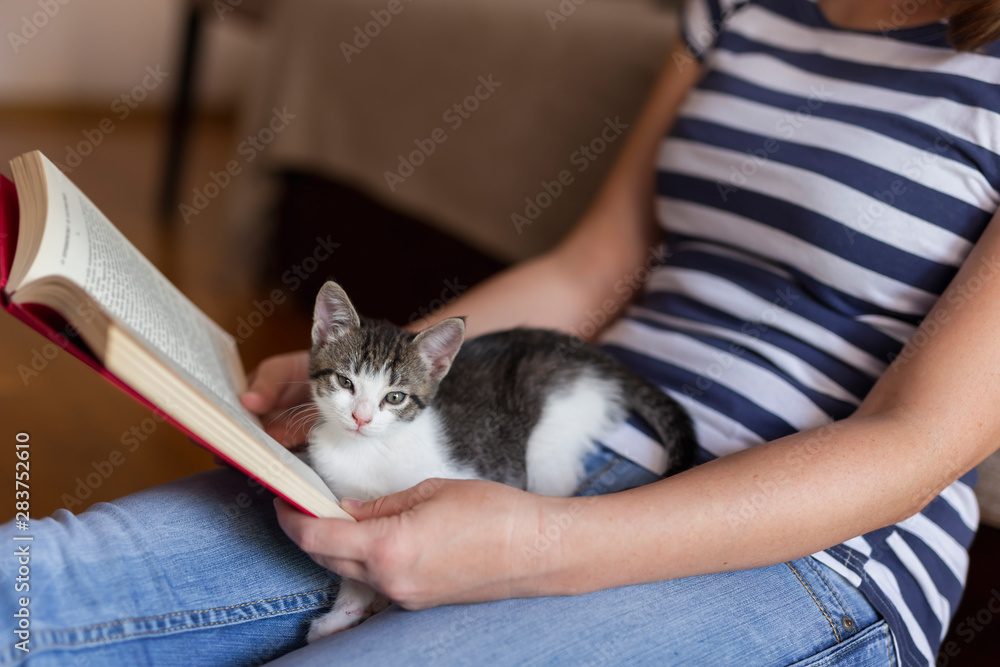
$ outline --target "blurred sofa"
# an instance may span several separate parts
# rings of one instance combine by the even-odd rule
[[[254,79],[254,88],[242,111],[242,135],[251,140],[241,156],[249,172],[239,180],[231,230],[237,255],[253,271],[275,231],[268,222],[276,196],[274,174],[287,170],[303,170],[353,186],[384,205],[420,219],[501,261],[514,261],[537,253],[553,244],[585,208],[620,146],[621,132],[632,123],[677,30],[675,3],[651,0],[365,0],[327,2],[320,0],[286,0],[272,4],[263,32],[264,46]]]

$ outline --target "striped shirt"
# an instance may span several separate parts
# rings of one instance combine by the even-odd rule
[[[954,52],[945,40],[946,24],[868,32],[835,28],[811,0],[688,0],[683,20],[684,35],[693,54],[705,64],[705,76],[688,97],[657,156],[656,206],[670,257],[651,272],[643,296],[602,337],[607,349],[676,397],[692,414],[705,460],[850,416],[956,273],[1000,203],[1000,44],[975,54]],[[972,472],[950,486],[921,512],[898,524],[853,539],[813,556],[857,585],[890,626],[901,665],[932,665],[961,595],[968,564],[967,550],[979,521]],[[733,521],[750,520],[756,511],[750,501]],[[646,437],[634,432],[615,438],[626,443]]]

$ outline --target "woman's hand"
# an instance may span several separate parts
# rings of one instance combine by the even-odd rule
[[[279,522],[286,534],[319,564],[343,576],[366,583],[407,609],[421,609],[440,605],[543,595],[544,573],[557,565],[559,547],[537,550],[540,531],[549,503],[560,500],[538,496],[496,483],[480,481],[430,479],[407,490],[362,504],[345,500],[344,506],[359,522],[336,519],[318,519],[302,514],[280,499],[275,501]]]
[[[266,432],[287,447],[294,447],[305,442],[306,436],[315,419],[314,412],[309,406],[311,397],[308,373],[308,351],[301,351],[271,357],[263,361],[249,378],[249,388],[241,397],[241,402],[247,410],[260,416]],[[296,411],[297,406],[308,406]]]

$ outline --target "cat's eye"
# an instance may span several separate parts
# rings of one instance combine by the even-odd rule
[[[337,377],[338,384],[342,387],[346,389],[353,390],[354,385],[352,381],[346,377],[342,375],[338,374]]]
[[[389,404],[396,405],[401,404],[407,394],[398,391],[394,391],[386,395],[385,399]]]

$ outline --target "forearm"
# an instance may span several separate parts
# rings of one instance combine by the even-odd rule
[[[543,502],[541,532],[560,533],[550,548],[540,553],[522,549],[514,556],[535,576],[527,578],[545,594],[573,594],[617,586],[770,565],[807,555],[910,516],[973,464],[956,460],[934,444],[934,438],[914,423],[884,415],[852,418],[725,457],[660,482],[621,493],[590,499],[548,499]]]
[[[460,298],[407,327],[413,331],[418,331],[447,317],[462,316],[466,318],[466,331],[469,338],[493,331],[523,326],[555,329],[577,334],[582,316],[592,298],[560,254],[553,251],[513,266],[465,292]]]

